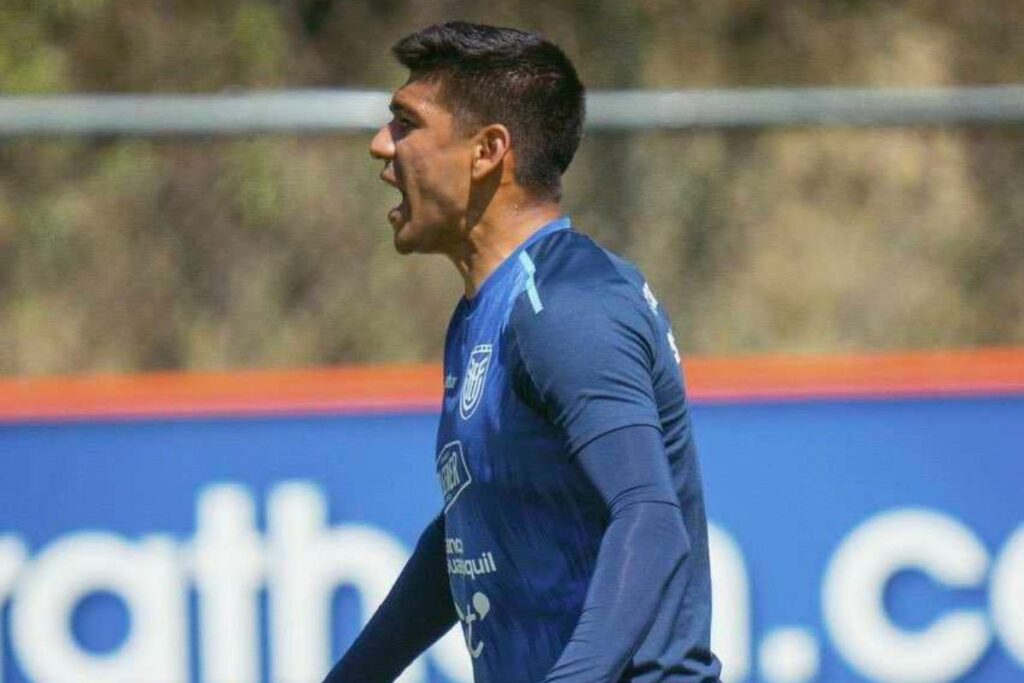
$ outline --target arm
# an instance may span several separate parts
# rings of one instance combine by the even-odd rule
[[[689,551],[689,542],[673,487],[659,432],[650,426],[633,426],[610,432],[586,444],[576,456],[577,463],[598,491],[608,508],[609,521],[601,543],[594,571],[579,621],[566,648],[545,679],[545,683],[592,683],[617,681],[652,624],[664,590]]]
[[[414,552],[385,600],[347,652],[326,677],[323,683],[391,683],[420,654],[447,631],[457,620],[450,593],[447,573],[444,530],[444,514],[437,517],[422,534]]]
[[[573,279],[544,281],[541,269],[537,273],[544,308],[537,310],[528,304],[518,305],[510,319],[519,395],[563,433],[572,462],[592,484],[604,502],[607,519],[581,613],[565,649],[545,679],[546,683],[614,683],[643,643],[659,611],[661,600],[690,548],[661,435],[662,422],[655,393],[656,375],[669,366],[670,351],[657,315],[644,300],[641,285],[581,257],[574,267],[581,275]]]

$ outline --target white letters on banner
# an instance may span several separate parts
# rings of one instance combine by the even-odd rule
[[[961,677],[978,661],[989,645],[990,635],[985,615],[979,611],[957,611],[941,617],[921,632],[910,632],[898,629],[885,612],[884,592],[889,580],[899,571],[910,569],[922,571],[939,583],[952,588],[971,588],[981,586],[990,562],[984,546],[968,528],[949,516],[933,511],[905,509],[880,514],[865,522],[848,536],[834,555],[826,573],[823,590],[823,608],[827,627],[838,650],[854,668],[870,678],[885,683],[944,683]]]
[[[992,574],[990,594],[990,607],[994,623],[1008,652],[1024,667],[1024,524],[1014,532],[1005,545],[995,564]]]
[[[22,570],[13,595],[11,633],[13,648],[30,679],[43,683],[176,683],[186,680],[187,652],[186,586],[176,546],[171,539],[155,535],[134,543],[109,533],[85,532],[61,537]],[[71,611],[87,594],[108,590],[124,600],[131,616],[131,627],[123,645],[113,653],[98,655],[84,651],[73,638],[69,626]]]
[[[721,660],[728,663],[722,674],[723,683],[740,683],[748,678],[750,670],[751,635],[749,581],[744,557],[741,548],[727,532],[713,524],[709,524],[709,548],[711,567],[713,617],[711,638],[713,649]]]
[[[360,594],[364,622],[382,601],[408,557],[408,549],[389,532],[366,524],[329,525],[326,499],[316,484],[285,481],[272,489],[267,499],[267,532],[258,531],[254,496],[248,487],[229,483],[209,486],[198,493],[195,538],[185,541],[160,534],[131,539],[106,531],[71,531],[30,555],[18,536],[0,535],[0,606],[11,603],[8,633],[0,621],[0,643],[7,638],[18,667],[35,683],[254,683],[262,678],[260,597],[266,592],[270,683],[304,683],[320,680],[331,664],[331,608],[334,591],[345,585]],[[1024,525],[1011,534],[993,561],[980,538],[961,521],[941,511],[901,507],[870,517],[841,539],[822,578],[823,620],[832,645],[855,672],[878,683],[948,683],[962,678],[983,658],[996,636],[1008,655],[1024,667]],[[713,647],[725,663],[724,682],[745,683],[755,671],[764,683],[811,683],[819,678],[821,644],[813,629],[794,626],[777,627],[754,642],[750,575],[742,547],[727,531],[712,523],[709,536],[714,596]],[[952,589],[988,589],[988,604],[941,613],[924,630],[902,630],[887,612],[883,595],[893,576],[904,571],[922,572],[938,585]],[[110,651],[92,652],[77,641],[71,625],[73,612],[85,597],[98,592],[112,593],[125,604],[130,623],[122,642]],[[437,669],[453,683],[472,683],[472,670],[461,631],[456,627],[427,654]],[[198,652],[189,648],[189,590],[197,592]],[[426,683],[425,658],[418,660],[401,677],[401,683]],[[189,679],[193,661],[198,661],[198,681]]]

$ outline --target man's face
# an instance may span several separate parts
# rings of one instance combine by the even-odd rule
[[[371,155],[387,162],[380,178],[400,190],[402,201],[388,212],[388,219],[394,231],[394,247],[401,253],[451,253],[457,243],[466,212],[470,189],[470,175],[472,160],[472,140],[454,132],[452,114],[438,101],[439,83],[430,81],[411,81],[394,93],[391,104],[392,120],[377,132],[370,145]]]

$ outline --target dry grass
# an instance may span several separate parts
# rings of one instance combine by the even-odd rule
[[[397,257],[383,216],[394,195],[376,180],[377,166],[365,153],[366,137],[148,141],[21,141],[0,146],[0,374],[41,374],[174,368],[231,368],[436,359],[458,290],[455,276],[441,259]],[[999,129],[790,130],[738,133],[596,135],[588,137],[567,180],[567,203],[579,227],[641,264],[674,317],[680,342],[692,354],[1024,344],[1024,128]],[[568,48],[591,87],[670,87],[800,84],[901,85],[1007,82],[1024,67],[1024,6],[1015,3],[841,1],[777,3],[740,0],[706,3],[653,0],[638,3],[502,2],[485,15],[470,3],[166,1],[148,0],[14,0],[0,9],[0,89],[6,92],[109,91],[208,91],[231,87],[394,86],[402,75],[386,58],[386,45],[415,26],[453,16],[543,29]]]

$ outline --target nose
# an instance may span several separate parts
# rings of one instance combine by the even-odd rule
[[[375,158],[387,160],[393,158],[395,149],[394,140],[391,133],[390,126],[386,124],[378,130],[371,141],[369,149],[370,155]]]

